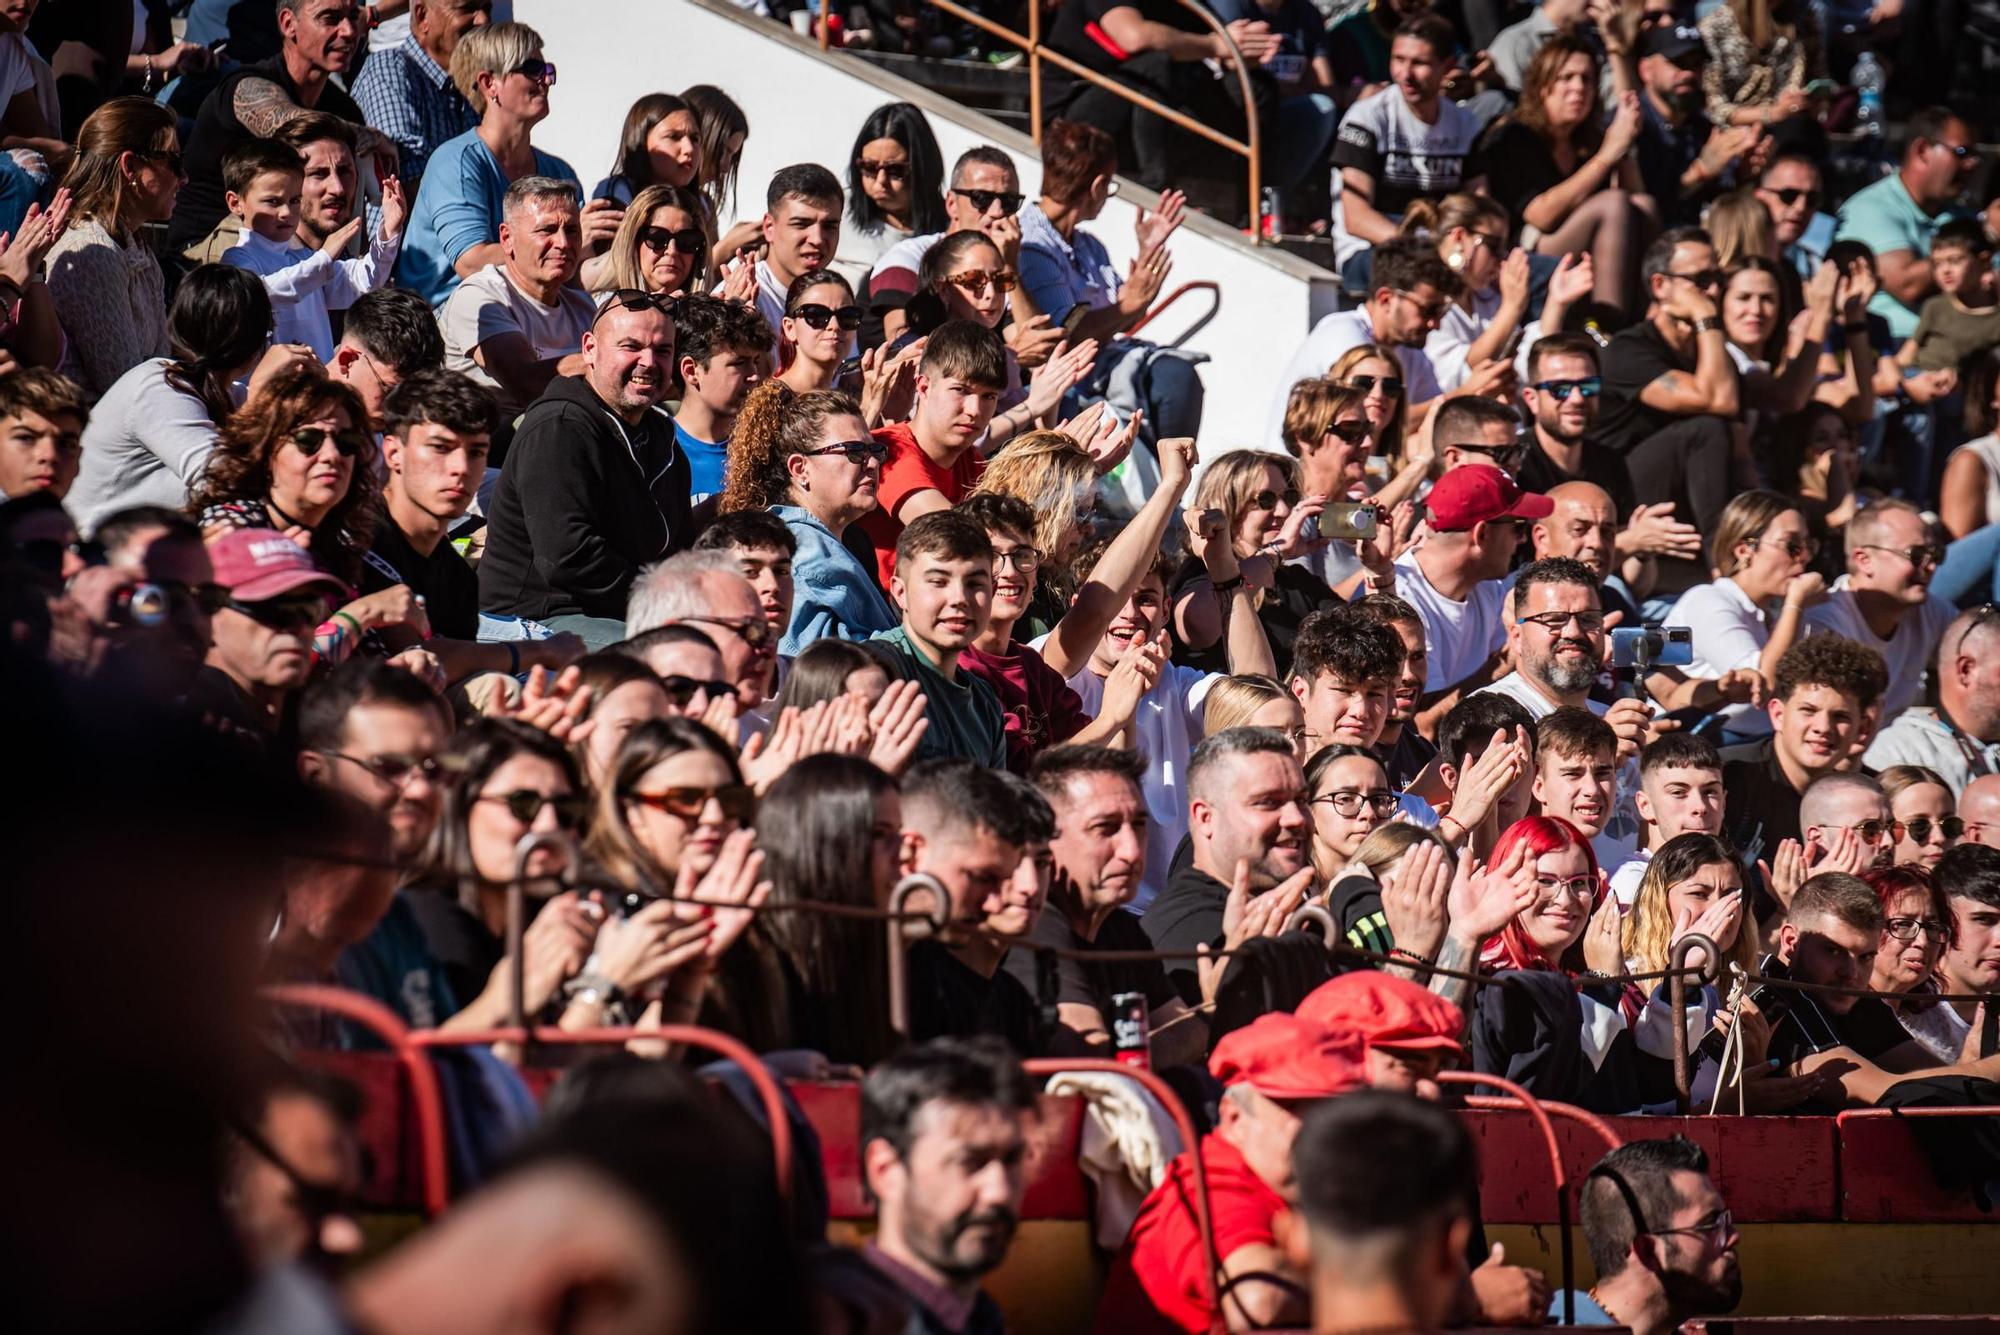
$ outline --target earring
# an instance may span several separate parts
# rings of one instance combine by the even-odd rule
[[[1465,263],[1462,251],[1455,251],[1445,259],[1448,267],[1455,271],[1461,270]]]

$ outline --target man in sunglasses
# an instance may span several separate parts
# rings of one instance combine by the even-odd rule
[[[1876,773],[1900,764],[1928,767],[1944,779],[1949,790],[1960,797],[1962,816],[1965,789],[1975,778],[2000,774],[2000,617],[1991,605],[1961,614],[1943,631],[1931,677],[1938,690],[1938,706],[1911,706],[1872,739],[1863,762]]]
[[[1763,133],[1760,126],[1715,126],[1705,114],[1702,78],[1709,57],[1701,32],[1692,25],[1669,22],[1648,27],[1639,34],[1637,43],[1642,121],[1635,147],[1642,182],[1671,223],[1697,223],[1702,205],[1721,191],[1735,161],[1754,146]]]
[[[1519,417],[1509,404],[1469,395],[1447,399],[1435,416],[1433,440],[1445,472],[1466,465],[1487,465],[1517,476],[1527,448],[1521,438]]]
[[[1670,1335],[1691,1318],[1728,1313],[1742,1300],[1742,1274],[1736,1251],[1739,1238],[1726,1203],[1710,1177],[1707,1154],[1691,1140],[1677,1136],[1669,1139],[1632,1141],[1606,1154],[1591,1171],[1581,1191],[1581,1221],[1598,1280],[1587,1293],[1558,1293],[1550,1308],[1550,1319],[1580,1325],[1622,1325],[1637,1335]]]
[[[1880,701],[1874,726],[1885,727],[1917,700],[1927,664],[1956,613],[1951,603],[1930,591],[1929,584],[1943,558],[1945,547],[1917,504],[1896,498],[1883,498],[1864,507],[1845,528],[1847,573],[1834,582],[1825,602],[1806,610],[1806,622],[1812,629],[1841,635],[1881,654],[1889,670],[1889,684]]]
[[[1777,154],[1764,166],[1756,191],[1772,221],[1773,232],[1786,261],[1803,277],[1809,277],[1823,257],[1803,245],[1804,236],[1814,221],[1822,198],[1822,173],[1817,159],[1797,150]]]
[[[884,252],[869,273],[865,295],[868,313],[859,346],[868,347],[897,338],[907,326],[906,306],[920,288],[919,272],[924,256],[944,236],[964,230],[982,230],[1001,252],[1004,266],[1019,273],[1022,226],[1018,218],[1024,199],[1015,165],[1005,151],[991,145],[977,145],[965,151],[953,166],[944,201],[948,223],[944,232],[914,236],[897,242]],[[1042,314],[1019,284],[1009,298],[1014,319],[1009,331]],[[1040,327],[1045,336],[1058,334],[1043,321]]]
[[[759,312],[743,303],[697,294],[677,301],[674,311],[678,373],[685,390],[672,423],[676,445],[688,456],[692,472],[691,500],[697,504],[721,492],[730,438],[746,397],[776,368],[770,352],[776,337],[773,328]]]
[[[1841,207],[1835,238],[1861,240],[1873,250],[1881,284],[1868,309],[1888,320],[1892,336],[1900,343],[1915,334],[1922,302],[1938,290],[1929,259],[1931,237],[1944,222],[1958,215],[1953,205],[1980,164],[1976,136],[1966,121],[1948,108],[1933,105],[1910,116],[1899,170],[1851,194]]]
[[[274,740],[289,697],[305,685],[314,664],[314,631],[325,618],[331,600],[345,598],[347,591],[338,579],[319,570],[306,550],[281,533],[265,528],[244,528],[224,532],[207,543],[215,581],[211,606],[213,643],[188,699],[190,707],[252,737]]]
[[[741,711],[754,710],[773,694],[779,632],[771,626],[757,591],[741,571],[739,558],[723,550],[690,550],[643,569],[634,581],[626,611],[627,634],[637,637],[661,627],[687,625],[706,636],[722,656],[721,680],[733,683]],[[665,676],[655,656],[647,653],[646,661]]]

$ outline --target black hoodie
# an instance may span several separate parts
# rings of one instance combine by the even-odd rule
[[[558,377],[526,411],[506,457],[489,516],[487,545],[478,572],[481,610],[538,620],[573,614],[624,620],[628,589],[640,567],[688,546],[692,538],[690,464],[675,444],[671,418],[655,408],[636,427],[629,427],[603,403],[583,377]]]

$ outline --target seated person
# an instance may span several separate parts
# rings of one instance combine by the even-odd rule
[[[1677,1135],[1671,1139],[1635,1140],[1608,1153],[1590,1170],[1581,1193],[1581,1220],[1597,1281],[1587,1293],[1566,1292],[1554,1296],[1548,1319],[1577,1325],[1625,1326],[1638,1335],[1667,1335],[1695,1318],[1734,1311],[1742,1295],[1742,1275],[1736,1248],[1740,1238],[1723,1197],[1711,1179],[1707,1154],[1691,1140]]]
[[[1940,290],[1929,259],[1931,237],[1947,222],[1960,215],[1954,205],[1977,168],[1976,133],[1964,119],[1947,107],[1933,106],[1919,110],[1907,120],[1899,169],[1853,192],[1840,207],[1836,241],[1857,240],[1870,247],[1881,282],[1867,309],[1888,321],[1890,334],[1899,341],[1913,337],[1924,301]]]
[[[1644,748],[1639,757],[1640,788],[1633,801],[1645,832],[1645,843],[1619,863],[1612,864],[1608,882],[1623,908],[1629,911],[1653,853],[1670,840],[1687,833],[1722,834],[1725,797],[1721,757],[1712,744],[1700,736],[1684,732],[1667,732]]]
[[[1591,840],[1599,867],[1617,867],[1636,850],[1639,830],[1629,793],[1621,803],[1618,791],[1618,737],[1608,722],[1585,709],[1565,705],[1539,719],[1536,726],[1536,774],[1533,791],[1541,814],[1565,819]]]
[[[1888,670],[1888,681],[1873,713],[1872,728],[1886,727],[1918,699],[1924,673],[1957,609],[1928,587],[1946,551],[1930,518],[1913,502],[1889,496],[1866,505],[1849,524],[1845,535],[1846,573],[1835,581],[1824,600],[1806,609],[1805,622],[1815,631],[1840,635],[1880,655]]]
[[[870,639],[890,651],[887,659],[899,678],[919,682],[926,698],[928,724],[918,754],[922,759],[964,758],[1000,770],[1007,761],[1003,710],[992,688],[982,678],[960,668],[959,655],[983,634],[991,610],[993,551],[985,532],[976,522],[954,511],[924,514],[903,529],[897,545],[898,570],[890,582],[891,598],[902,612],[901,624]]]
[[[768,351],[775,338],[772,328],[754,307],[726,299],[696,295],[680,299],[674,306],[678,375],[683,391],[674,421],[675,442],[690,461],[693,478],[692,501],[697,504],[723,490],[725,466],[733,430],[746,398],[771,371]]]
[[[1979,220],[1955,219],[1942,225],[1931,238],[1930,259],[1932,276],[1940,291],[1923,302],[1915,331],[1895,356],[1900,365],[1923,371],[1951,371],[1955,377],[1967,361],[2000,343],[2000,303],[1996,302],[1992,284],[1994,245]],[[1906,384],[1913,400],[1926,401],[1917,388],[1926,383],[1920,376]]]
[[[710,550],[724,553],[736,559],[742,574],[756,592],[771,638],[782,636],[791,618],[794,595],[793,564],[796,548],[790,532],[781,521],[766,512],[746,511],[722,516],[705,528],[695,545],[696,550]]]

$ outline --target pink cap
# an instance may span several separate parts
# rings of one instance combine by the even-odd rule
[[[319,586],[331,595],[344,597],[349,591],[339,579],[318,569],[306,549],[280,532],[267,528],[235,528],[209,540],[206,544],[217,582],[242,602],[261,602],[304,588]]]

